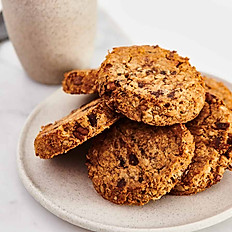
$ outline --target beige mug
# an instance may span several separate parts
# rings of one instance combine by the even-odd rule
[[[22,65],[31,78],[39,82],[46,84],[57,84],[61,83],[65,71],[73,69],[84,69],[89,67],[91,56],[93,52],[96,27],[97,4],[96,0],[8,0],[2,0],[4,18],[9,36]]]

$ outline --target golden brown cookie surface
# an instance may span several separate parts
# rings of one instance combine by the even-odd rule
[[[36,155],[43,159],[47,159],[52,158],[57,155],[64,153],[76,147],[84,142],[88,139],[93,137],[100,133],[118,120],[120,116],[107,107],[105,103],[104,99],[97,99],[89,103],[79,109],[72,111],[70,114],[56,122],[55,123],[44,126],[37,136],[34,142],[35,151]]]
[[[231,168],[232,156],[232,112],[226,108],[222,101],[217,98],[213,95],[206,93],[206,102],[204,107],[198,117],[186,125],[194,137],[195,145],[195,153],[190,165],[183,175],[181,181],[176,185],[172,191],[172,194],[181,195],[188,195],[203,191],[220,181],[226,169]]]
[[[194,148],[193,137],[184,125],[179,124],[168,127],[156,127],[136,122],[126,119],[122,119],[111,128],[94,139],[93,145],[87,156],[87,165],[90,177],[96,190],[101,196],[110,201],[117,204],[139,205],[143,205],[152,200],[158,199],[170,191],[189,164],[193,155]]]
[[[216,80],[215,79],[204,76],[205,85],[206,91],[216,96],[224,102],[228,109],[232,110],[232,94],[230,90],[221,82],[219,82]]]
[[[193,119],[198,115],[204,104],[205,96],[204,82],[200,74],[194,67],[189,64],[188,58],[184,58],[180,56],[174,51],[169,51],[156,46],[150,46],[140,46],[122,47],[114,48],[112,52],[107,55],[105,60],[100,67],[98,75],[99,91],[100,96],[108,96],[108,104],[118,112],[123,114],[132,120],[141,121],[148,124],[160,126],[170,125],[178,123],[184,123]]]
[[[62,83],[64,93],[65,92],[71,94],[88,94],[97,93],[97,86],[95,83],[97,76],[98,70],[96,69],[89,69],[87,70],[73,70],[64,74],[64,79]]]

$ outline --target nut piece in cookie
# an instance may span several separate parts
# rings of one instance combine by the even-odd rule
[[[97,81],[97,76],[98,70],[96,69],[90,69],[88,70],[73,70],[64,74],[64,79],[62,83],[63,88],[64,92],[71,94],[88,94],[97,93],[97,86],[95,83],[96,79]]]
[[[160,198],[172,189],[190,163],[194,152],[194,147],[193,137],[184,125],[180,124],[168,127],[157,127],[151,126],[126,119],[122,119],[107,131],[95,138],[92,147],[89,151],[86,164],[88,168],[89,177],[92,181],[95,189],[102,197],[116,204],[137,205],[143,205],[147,203],[151,200],[155,200]]]
[[[52,158],[57,155],[64,153],[76,147],[84,142],[100,133],[117,121],[120,117],[120,116],[107,107],[103,98],[97,99],[87,104],[79,109],[73,111],[67,116],[52,124],[45,125],[37,136],[34,142],[34,146],[36,155],[44,159],[48,159]]]
[[[220,99],[224,102],[228,109],[232,110],[232,92],[221,82],[216,81],[215,79],[204,76],[203,79],[204,77],[206,91],[214,95]]]
[[[232,112],[226,108],[222,101],[207,92],[205,105],[198,117],[186,125],[194,137],[195,147],[195,153],[191,163],[183,175],[181,180],[174,188],[171,193],[177,195],[188,195],[203,191],[220,181],[226,169],[231,168],[232,160]]]
[[[146,45],[144,46],[118,47],[113,49],[106,57],[99,70],[98,76],[99,92],[100,96],[107,96],[108,100],[107,104],[118,112],[123,114],[132,120],[141,121],[147,124],[159,126],[172,125],[178,123],[185,123],[194,119],[200,112],[204,105],[205,97],[205,93],[204,82],[202,77],[195,67],[191,66],[188,58],[184,58],[178,55],[175,51],[171,51],[163,49],[158,46],[150,46]]]

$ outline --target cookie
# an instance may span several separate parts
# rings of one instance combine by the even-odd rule
[[[86,166],[87,164],[89,177],[92,181],[95,189],[102,197],[116,204],[137,205],[143,205],[147,203],[151,200],[155,200],[160,198],[171,190],[191,161],[194,151],[193,137],[183,124],[179,124],[168,127],[155,127],[129,120],[124,118],[117,123],[109,130],[98,136],[94,139],[92,148],[88,151]]]
[[[216,81],[215,79],[204,76],[205,85],[206,91],[216,96],[224,102],[228,109],[232,110],[232,94],[230,90],[221,82]]]
[[[232,152],[232,112],[226,108],[222,101],[207,92],[205,105],[199,116],[191,122],[187,124],[187,127],[193,136],[194,136],[195,148],[194,156],[190,165],[183,175],[181,181],[176,185],[172,191],[172,194],[179,195],[188,195],[203,191],[220,181],[226,169],[231,168]]]
[[[107,96],[108,100],[107,104],[118,112],[123,114],[132,120],[141,121],[147,124],[159,126],[171,125],[178,123],[185,123],[194,119],[199,113],[204,106],[205,94],[204,82],[199,72],[194,67],[189,64],[189,59],[179,56],[176,52],[163,49],[158,46],[150,46],[140,46],[122,47],[114,48],[112,52],[107,55],[99,70],[98,77],[98,89],[100,96]]]
[[[64,79],[62,83],[63,88],[64,92],[71,94],[88,94],[97,93],[97,86],[95,83],[97,76],[98,70],[96,69],[89,69],[87,70],[73,70],[64,74]]]
[[[117,121],[121,117],[106,106],[104,99],[100,98],[102,99],[97,99],[87,104],[79,109],[73,111],[67,116],[52,124],[44,126],[37,136],[34,142],[34,146],[36,155],[44,159],[48,159],[52,158],[57,155],[65,153],[71,149],[76,147],[84,142],[88,139],[93,137],[100,133]]]
[[[90,93],[94,92],[98,89],[99,94],[108,98],[107,104],[113,109],[133,120],[139,121],[152,125],[161,126],[170,125],[178,123],[185,123],[193,119],[198,115],[204,104],[205,96],[204,82],[199,72],[189,64],[188,58],[184,58],[180,56],[174,51],[170,51],[163,49],[158,46],[148,46],[140,46],[122,47],[114,48],[112,52],[108,54],[105,60],[102,64],[98,72],[92,70],[91,75],[83,71],[80,79],[77,74],[71,79],[67,74],[63,83],[64,91],[68,93]],[[87,81],[89,83],[87,89],[85,86]],[[95,85],[92,84],[95,78]],[[73,71],[74,74],[79,72]],[[78,84],[73,83],[75,80]]]

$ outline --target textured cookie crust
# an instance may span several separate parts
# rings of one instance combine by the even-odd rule
[[[230,90],[221,82],[216,81],[215,79],[204,76],[203,79],[204,77],[206,91],[216,96],[224,102],[228,109],[232,110],[232,94]]]
[[[120,116],[108,108],[105,103],[104,99],[97,99],[87,104],[79,109],[73,111],[67,116],[61,119],[53,124],[49,124],[43,127],[37,136],[34,142],[34,146],[36,155],[44,159],[49,159],[55,156],[60,154],[65,153],[71,149],[76,147],[84,142],[88,139],[93,137],[100,133],[110,126],[118,120]]]
[[[194,67],[189,64],[188,58],[181,57],[174,51],[170,51],[163,49],[158,46],[150,46],[147,45],[143,46],[121,47],[115,48],[106,56],[106,60],[102,64],[98,74],[99,92],[100,96],[108,96],[108,102],[109,106],[133,120],[140,121],[152,125],[161,126],[170,125],[178,123],[184,123],[193,119],[197,116],[204,105],[205,95],[204,81],[199,72]]]
[[[87,156],[87,164],[89,175],[97,192],[104,198],[116,204],[139,205],[143,205],[149,202],[149,200],[155,200],[160,198],[171,190],[191,161],[194,151],[193,137],[184,125],[179,124],[169,127],[155,127],[125,119],[122,119],[109,130],[95,138],[93,145]]]
[[[64,74],[64,79],[62,83],[64,93],[65,92],[71,94],[88,94],[97,93],[97,86],[95,83],[97,76],[98,70],[96,69],[90,69],[88,70],[73,70]]]
[[[176,185],[172,191],[172,194],[181,195],[188,195],[203,191],[220,181],[226,169],[231,166],[232,154],[232,112],[226,108],[222,101],[217,98],[213,95],[206,93],[206,102],[204,107],[199,116],[191,122],[186,125],[194,137],[195,145],[196,146],[193,159],[190,165],[183,175],[181,181]]]

